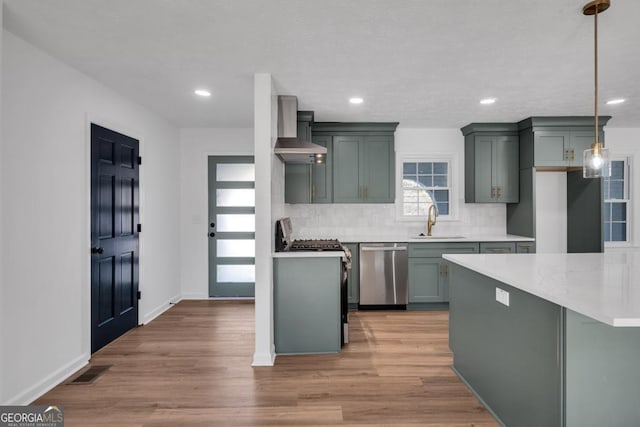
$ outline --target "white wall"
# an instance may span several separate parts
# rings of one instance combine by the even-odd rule
[[[622,155],[631,157],[632,170],[631,183],[631,187],[632,217],[630,235],[634,246],[640,246],[640,128],[613,128],[605,127],[605,131],[606,147],[610,149],[611,156]]]
[[[140,286],[143,296],[140,306],[140,320],[145,321],[167,308],[170,300],[179,297],[179,169],[178,130],[169,123],[8,32],[4,32],[2,55],[2,77],[3,153],[1,169],[4,190],[2,194],[3,298],[0,314],[6,327],[2,339],[2,402],[23,404],[29,402],[87,362],[90,354],[90,322],[89,159],[88,120],[94,120],[140,139],[143,162],[141,169],[141,245]]]
[[[395,134],[396,158],[409,155],[454,155],[456,170],[452,178],[452,183],[457,189],[457,198],[458,218],[454,221],[439,220],[434,228],[433,233],[442,235],[452,234],[476,235],[506,233],[506,204],[464,204],[464,138],[459,129],[414,129],[398,127]],[[286,214],[291,217],[296,236],[302,238],[337,238],[345,242],[357,240],[357,236],[396,237],[408,237],[425,231],[426,225],[424,220],[414,221],[396,220],[395,204],[341,204],[321,205],[321,204],[286,205]]]
[[[181,215],[180,235],[181,243],[181,286],[183,298],[199,299],[208,297],[208,157],[212,155],[253,155],[254,147],[254,136],[252,127],[245,129],[181,129],[180,134],[181,190],[181,201],[180,205]]]

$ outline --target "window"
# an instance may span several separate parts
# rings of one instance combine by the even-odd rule
[[[427,217],[429,207],[435,204],[438,211],[439,216],[450,217],[452,213],[451,160],[403,160],[402,165],[402,178],[400,200],[402,217]]]
[[[629,182],[629,163],[628,159],[613,159],[611,162],[611,176],[604,179],[604,207],[605,211],[604,218],[605,242],[629,242],[629,236],[630,203]]]

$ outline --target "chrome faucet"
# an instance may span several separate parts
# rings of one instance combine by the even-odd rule
[[[433,227],[436,223],[436,219],[438,215],[438,212],[435,204],[433,204],[429,207],[428,211],[427,232],[427,236],[432,236],[432,229]],[[433,212],[433,220],[432,217],[432,210]]]

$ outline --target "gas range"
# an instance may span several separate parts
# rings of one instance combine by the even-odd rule
[[[288,249],[290,251],[342,251],[343,247],[341,243],[336,239],[307,239],[305,240],[293,240],[290,245]]]

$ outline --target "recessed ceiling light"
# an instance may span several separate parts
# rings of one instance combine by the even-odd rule
[[[625,102],[625,99],[621,99],[621,98],[619,99],[614,99],[607,101],[608,106],[609,105],[620,104]]]
[[[195,91],[194,89],[194,94],[195,94],[202,97],[209,97],[211,96],[211,92],[207,90],[203,89],[196,89]]]
[[[485,98],[480,101],[481,104],[486,105],[492,104],[496,102],[496,98]]]
[[[363,99],[359,97],[353,97],[349,99],[349,102],[353,104],[359,104],[363,103]]]

